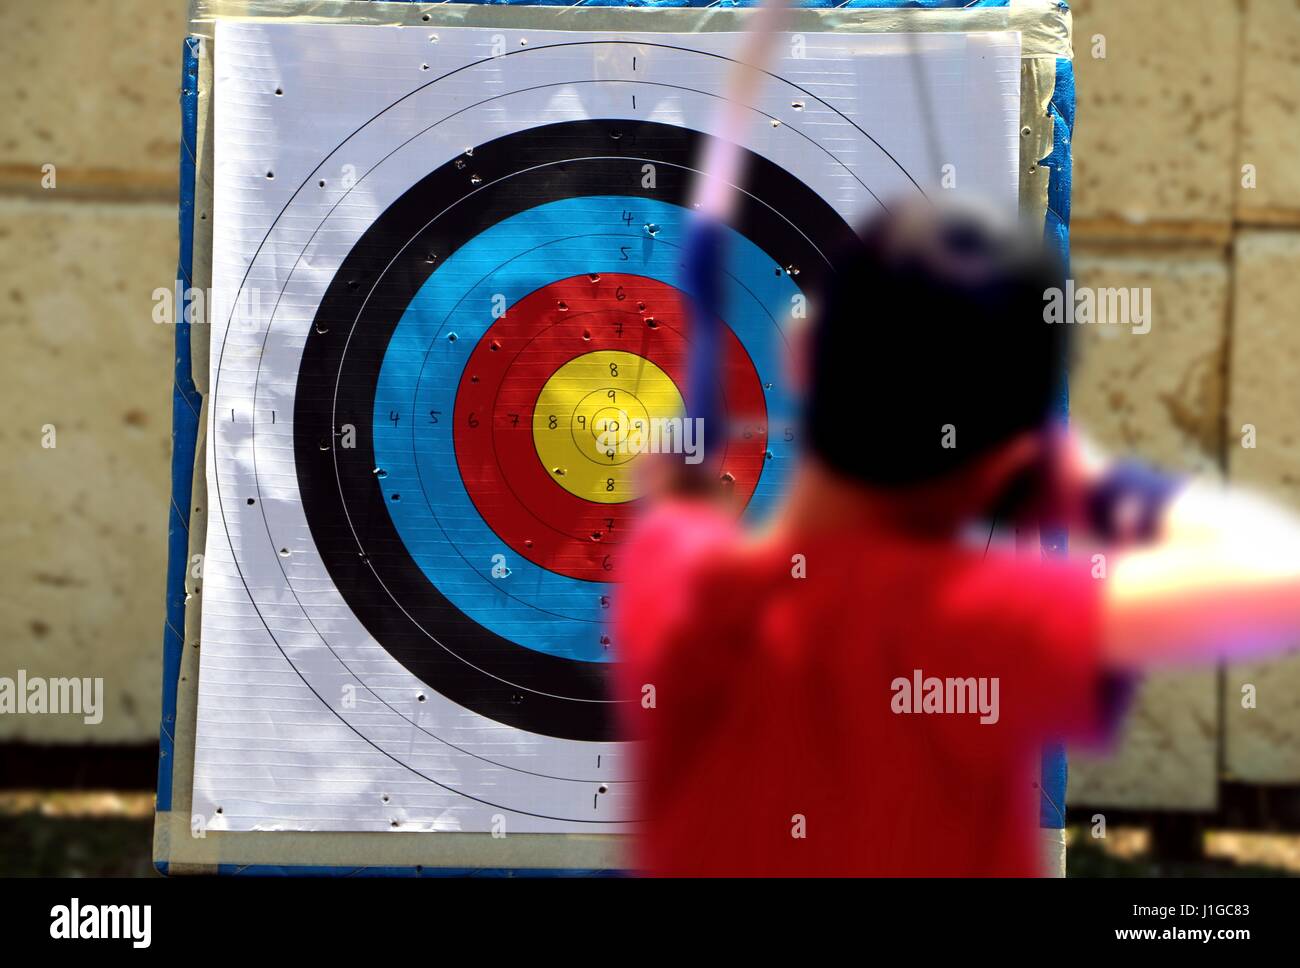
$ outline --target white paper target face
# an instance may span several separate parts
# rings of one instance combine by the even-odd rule
[[[681,247],[701,145],[713,131],[739,34],[634,34],[219,23],[216,36],[214,246],[207,471],[210,511],[204,579],[194,810],[212,830],[622,832],[630,823],[631,786],[610,683],[619,653],[606,622],[620,572],[620,550],[639,506],[635,455],[606,453],[601,432],[680,414],[686,350]],[[856,223],[893,198],[933,195],[951,185],[1016,208],[1020,42],[1017,34],[887,36],[809,33],[789,38],[750,110],[744,204],[725,247],[725,404],[751,431],[723,458],[752,522],[771,512],[787,488],[800,437],[784,365],[788,328]]]

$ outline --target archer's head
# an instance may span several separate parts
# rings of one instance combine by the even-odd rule
[[[937,486],[987,504],[1039,458],[1062,391],[1069,327],[1044,321],[1045,290],[1062,285],[1063,271],[1037,238],[975,206],[926,203],[899,204],[860,228],[861,245],[841,254],[826,288],[813,305],[819,307],[809,338],[806,421],[812,454],[833,472],[879,490],[932,490]]]

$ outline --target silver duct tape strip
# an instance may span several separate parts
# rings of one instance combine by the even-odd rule
[[[590,7],[577,2],[567,7],[441,3],[431,4],[364,2],[357,0],[191,0],[190,33],[211,39],[216,19],[429,27],[463,26],[520,29],[662,32],[711,32],[744,31],[753,9],[684,8]],[[1010,7],[957,9],[813,9],[796,11],[791,30],[883,33],[1020,31],[1024,57],[1072,58],[1070,15],[1056,0],[1012,0]]]

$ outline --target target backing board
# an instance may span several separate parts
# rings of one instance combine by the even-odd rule
[[[741,35],[218,22],[216,35],[211,334],[206,463],[208,505],[192,811],[203,830],[602,835],[632,830],[630,778],[608,681],[619,651],[604,622],[619,574],[619,549],[639,505],[634,458],[612,460],[596,442],[600,428],[681,414],[688,332],[683,308],[681,252],[691,187]],[[757,523],[781,500],[800,443],[785,363],[790,315],[857,223],[890,200],[959,187],[1016,210],[1020,143],[1020,38],[1016,32],[900,34],[791,34],[756,97],[743,144],[750,166],[724,269],[724,405],[753,428],[722,459]]]

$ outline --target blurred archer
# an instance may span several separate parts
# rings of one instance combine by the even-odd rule
[[[1036,874],[1036,784],[1040,748],[1048,740],[1103,741],[1111,732],[1134,674],[1154,666],[1268,654],[1300,638],[1300,521],[1260,501],[1183,481],[1144,465],[1102,462],[1053,416],[1072,327],[1044,322],[1044,297],[1063,275],[1035,238],[979,209],[928,203],[895,205],[860,228],[860,244],[841,254],[793,355],[804,393],[803,461],[784,507],[762,535],[742,532],[710,461],[666,475],[663,495],[626,550],[614,621],[628,729],[639,744],[642,870],[671,874]],[[688,403],[706,422],[706,445],[719,449],[717,276],[739,172],[739,110],[729,109],[731,137],[712,141],[688,254],[693,353]],[[1082,556],[1059,561],[1028,560],[970,537],[973,524],[1065,524]],[[771,5],[749,41],[749,64],[761,64],[784,12]],[[726,103],[743,106],[754,72],[741,71]],[[868,435],[851,417],[870,417]]]

